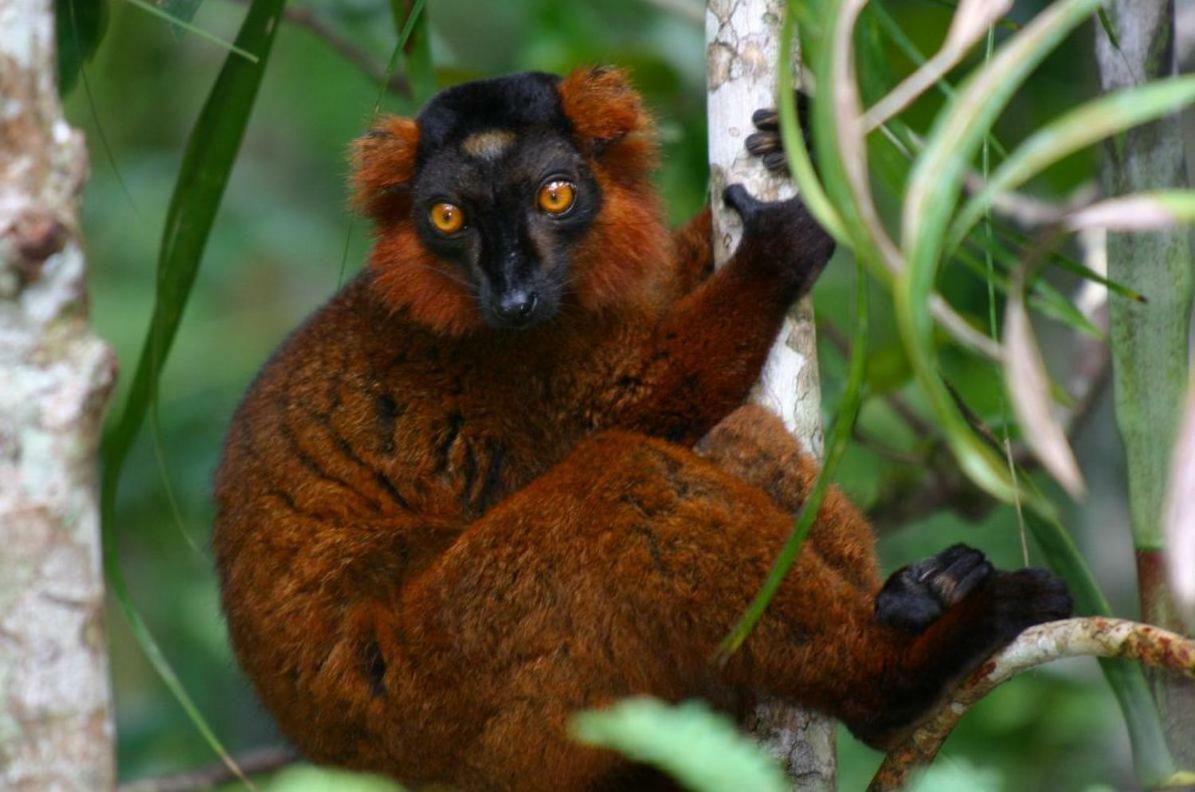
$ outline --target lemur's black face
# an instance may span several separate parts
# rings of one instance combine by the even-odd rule
[[[411,185],[413,220],[426,246],[457,265],[475,295],[485,322],[494,327],[527,327],[555,316],[569,284],[570,250],[601,209],[602,198],[598,184],[572,141],[570,127],[560,107],[556,77],[542,74],[524,74],[460,86],[438,95],[418,118],[420,134],[415,177]]]

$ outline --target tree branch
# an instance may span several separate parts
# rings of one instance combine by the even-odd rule
[[[1165,668],[1195,678],[1195,641],[1150,625],[1123,620],[1094,617],[1072,619],[1040,625],[1027,630],[1014,642],[989,660],[953,689],[932,713],[896,747],[890,751],[868,788],[869,792],[885,792],[902,788],[913,770],[932,761],[948,736],[968,709],[1002,683],[1022,672],[1047,662],[1068,657],[1087,656],[1134,660],[1153,667]]]
[[[299,6],[288,5],[284,11],[284,19],[288,22],[305,29],[313,36],[323,41],[349,63],[355,66],[374,84],[381,84],[385,82],[386,90],[405,99],[411,99],[413,95],[411,87],[405,75],[398,72],[388,76],[384,65],[379,63],[352,40],[341,33],[312,9]],[[241,5],[246,5],[250,0],[231,0]]]
[[[190,792],[209,789],[238,779],[224,762],[216,762],[206,766],[178,773],[147,778],[122,784],[118,788],[118,792]],[[295,762],[299,757],[296,751],[289,746],[270,746],[253,750],[234,758],[235,764],[248,776],[272,772]]]

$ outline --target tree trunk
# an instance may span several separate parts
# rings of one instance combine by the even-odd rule
[[[108,790],[114,786],[113,730],[103,620],[103,583],[100,567],[100,534],[96,495],[96,451],[101,414],[116,368],[109,349],[87,330],[84,260],[78,232],[77,200],[88,169],[82,137],[64,122],[57,94],[53,0],[0,0],[0,265],[0,532],[0,790]]]
[[[1190,231],[1182,226],[1171,231],[1143,234],[1108,234],[1108,277],[1144,294],[1149,302],[1144,304],[1114,296],[1110,297],[1110,322],[1116,416],[1126,453],[1131,524],[1136,552],[1142,619],[1182,633],[1165,575],[1165,555],[1160,516],[1165,485],[1188,379],[1188,333],[1192,302],[1192,283]],[[1106,8],[1117,47],[1100,25],[1096,27],[1098,64],[1103,90],[1108,91],[1172,75],[1175,69],[1173,0],[1113,0]],[[1111,194],[1188,186],[1180,118],[1171,117],[1118,136],[1106,148],[1105,184]],[[1171,750],[1181,766],[1195,767],[1195,682],[1172,675],[1155,676],[1155,690]]]
[[[709,0],[706,16],[709,139],[715,258],[719,266],[728,259],[742,234],[738,217],[723,206],[720,197],[727,183],[743,183],[751,194],[765,201],[791,197],[793,190],[787,179],[776,179],[744,151],[744,139],[752,131],[751,116],[756,109],[777,106],[776,74],[783,3],[778,0]],[[778,337],[752,399],[776,411],[811,454],[821,458],[823,443],[820,410],[820,398],[812,304],[807,297],[796,306]],[[796,788],[804,790],[833,790],[835,786],[835,723],[823,716],[777,701],[761,702],[747,725],[760,741],[783,762]]]

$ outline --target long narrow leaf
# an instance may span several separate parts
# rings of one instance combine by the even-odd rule
[[[1064,0],[1047,7],[1023,29],[997,50],[993,59],[965,82],[956,98],[939,116],[910,178],[901,226],[907,267],[899,276],[894,291],[897,321],[909,353],[914,372],[946,434],[949,444],[965,473],[981,487],[1006,503],[1016,500],[1016,487],[1003,459],[975,437],[941,381],[936,368],[929,305],[942,252],[946,227],[961,191],[963,179],[986,133],[1023,81],[1069,32],[1094,13],[1100,0]]]
[[[1195,223],[1195,190],[1163,190],[1137,193],[1099,202],[1074,213],[1067,218],[1065,223],[1068,229],[1075,231],[1090,228],[1103,228],[1115,231],[1150,231],[1166,229],[1178,225]]]
[[[240,56],[252,62],[256,62],[258,56],[238,43],[230,43],[213,34],[166,10],[157,7],[146,0],[125,0],[145,12],[169,22],[183,30]]]
[[[65,96],[74,87],[83,64],[93,56],[106,31],[109,17],[109,0],[55,0],[56,43],[57,47],[59,92]]]
[[[1050,394],[1050,378],[1034,336],[1024,297],[1022,278],[1018,276],[1013,283],[1006,309],[1004,331],[1007,348],[1004,379],[1026,443],[1050,474],[1077,500],[1085,494],[1085,485],[1064,430],[1054,418]]]
[[[1195,511],[1190,507],[1195,501],[1195,387],[1189,386],[1184,415],[1175,445],[1162,516],[1163,528],[1166,543],[1169,578],[1176,604],[1189,629],[1195,629],[1195,567]]]
[[[793,8],[799,0],[789,0],[781,32],[781,39],[779,48],[778,83],[779,102],[778,111],[783,146],[791,174],[804,204],[827,232],[840,242],[846,243],[842,222],[827,195],[814,169],[799,122],[793,91],[791,63],[797,13]]]
[[[845,392],[830,434],[831,440],[822,469],[796,517],[792,531],[758,593],[717,650],[717,659],[723,661],[736,651],[758,623],[795,562],[819,511],[836,469],[850,442],[861,403],[867,370],[867,349],[869,334],[868,305],[868,277],[862,265],[856,262],[855,318],[851,360]]]
[[[254,53],[252,61],[230,52],[190,135],[167,215],[158,262],[155,303],[148,332],[120,418],[105,434],[101,452],[104,469],[101,498],[104,533],[104,568],[114,595],[147,657],[210,746],[235,770],[235,766],[170,666],[131,600],[119,561],[115,507],[122,466],[155,396],[160,373],[175,336],[254,103],[277,30],[285,0],[253,0],[237,38],[237,48]]]
[[[1180,110],[1195,101],[1195,74],[1155,82],[1119,91],[1086,103],[1050,123],[1025,140],[992,175],[982,190],[969,200],[952,224],[947,236],[947,249],[953,249],[990,206],[1000,193],[1015,189],[1052,164],[1071,154],[1117,133]]]
[[[966,173],[982,139],[1017,90],[1042,60],[1075,28],[1094,14],[1101,0],[1061,0],[1049,6],[997,51],[992,61],[964,83],[957,98],[937,120],[910,180],[901,223],[908,268],[898,279],[894,293],[897,319],[916,377],[946,431],[951,447],[967,475],[984,489],[1007,501],[1019,495],[1004,463],[966,428],[965,421],[939,379],[932,350],[932,325],[927,310],[945,242],[945,233]],[[1140,669],[1105,665],[1105,672],[1122,705],[1131,734],[1139,774],[1148,782],[1164,778],[1174,770],[1166,748],[1158,718]],[[1073,589],[1081,588],[1087,605],[1098,613],[1109,612],[1080,555],[1058,522],[1052,505],[1037,493],[1029,489],[1026,516],[1040,545]]]

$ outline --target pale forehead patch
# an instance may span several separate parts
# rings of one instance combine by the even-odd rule
[[[499,158],[512,146],[516,138],[515,133],[509,130],[491,129],[469,135],[462,143],[462,148],[464,152],[474,157],[491,160]]]

